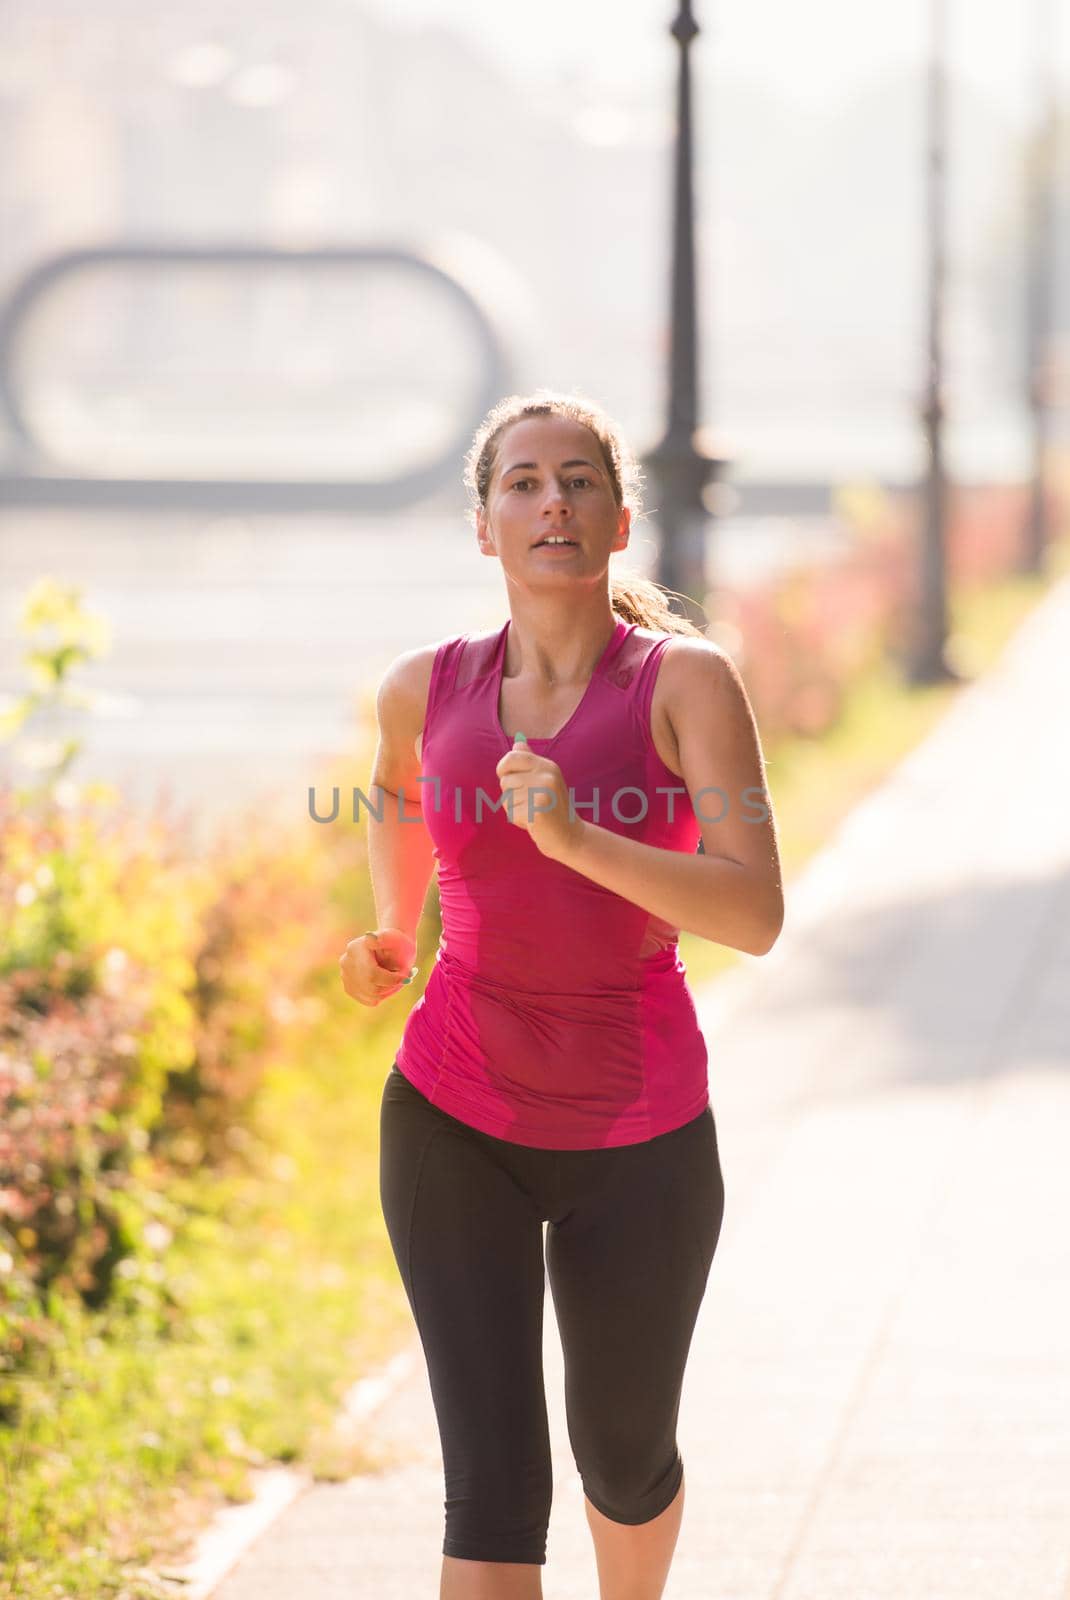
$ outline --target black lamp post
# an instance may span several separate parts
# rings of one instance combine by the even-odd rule
[[[1026,334],[1028,373],[1028,398],[1032,416],[1032,479],[1024,537],[1019,566],[1023,572],[1040,573],[1044,570],[1048,535],[1046,484],[1049,419],[1049,368],[1051,348],[1055,208],[1054,204],[1057,109],[1056,47],[1057,43],[1056,9],[1054,0],[1037,0],[1036,55],[1036,99],[1040,120],[1035,144],[1036,160],[1027,170],[1029,214],[1029,247],[1026,280]]]
[[[703,493],[724,464],[702,447],[698,432],[697,320],[696,307],[691,96],[689,49],[698,31],[689,0],[680,0],[679,12],[669,29],[679,48],[676,133],[674,159],[673,230],[671,294],[671,335],[668,427],[662,439],[644,460],[654,478],[657,495],[656,517],[662,534],[655,579],[667,589],[696,603],[691,607],[678,598],[675,608],[702,624],[701,604],[706,592],[705,543],[710,514]]]
[[[928,75],[927,178],[928,224],[928,341],[926,394],[922,410],[928,457],[920,557],[918,608],[908,662],[908,677],[915,685],[936,683],[956,676],[946,659],[947,619],[946,530],[947,514],[947,481],[944,452],[944,368],[943,331],[946,273],[946,196],[945,192],[947,96],[946,36],[947,0],[930,0],[930,49]]]

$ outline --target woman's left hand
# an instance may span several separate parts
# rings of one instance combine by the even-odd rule
[[[577,848],[585,828],[583,819],[570,815],[569,793],[560,767],[546,756],[536,754],[518,737],[517,742],[496,765],[503,796],[511,794],[512,802],[506,801],[505,812],[511,822],[527,831],[543,855],[562,862]]]

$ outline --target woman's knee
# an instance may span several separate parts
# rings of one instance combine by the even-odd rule
[[[603,1515],[616,1522],[633,1525],[650,1521],[663,1512],[676,1496],[683,1478],[683,1465],[679,1450],[674,1444],[669,1460],[652,1464],[636,1455],[608,1455],[597,1459],[577,1460],[586,1496]]]

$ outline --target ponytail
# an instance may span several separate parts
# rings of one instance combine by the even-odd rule
[[[668,592],[656,583],[633,572],[622,570],[610,577],[610,596],[612,609],[624,622],[663,633],[705,637],[704,632],[689,619],[670,610],[668,603]]]

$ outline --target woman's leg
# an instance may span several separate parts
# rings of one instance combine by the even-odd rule
[[[542,1363],[544,1280],[542,1220],[532,1200],[480,1136],[433,1106],[397,1072],[385,1084],[381,1110],[380,1189],[385,1222],[424,1350],[442,1447],[446,1489],[442,1600],[539,1600],[552,1492],[551,1462]]]
[[[651,1521],[635,1525],[620,1524],[606,1517],[585,1497],[585,1508],[595,1547],[600,1594],[606,1600],[660,1600],[673,1558],[683,1514],[685,1487],[682,1477],[680,1487],[671,1504]]]
[[[549,1226],[546,1255],[565,1362],[565,1399],[570,1439],[588,1502],[588,1520],[594,1537],[602,1600],[660,1600],[675,1547],[683,1507],[683,1467],[676,1436],[684,1369],[723,1218],[724,1190],[712,1111],[710,1107],[683,1127],[641,1144],[600,1151],[569,1152],[562,1166],[562,1212]]]

